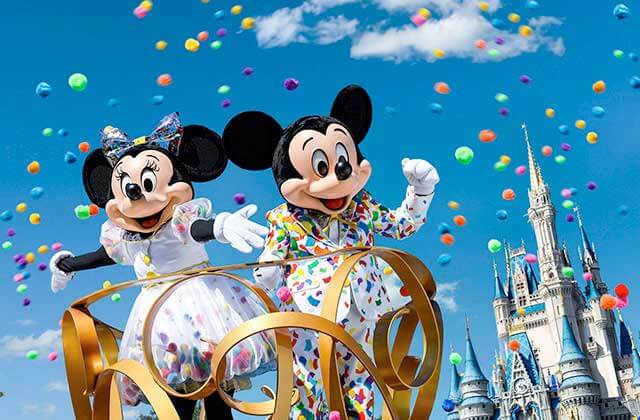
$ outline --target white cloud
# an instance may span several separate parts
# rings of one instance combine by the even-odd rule
[[[38,336],[31,335],[22,337],[8,335],[0,337],[0,357],[24,357],[27,352],[33,350],[38,351],[42,357],[52,351],[61,349],[61,330],[50,330],[45,331]]]
[[[402,11],[411,13],[416,11],[420,8],[426,8],[432,11],[436,11],[442,14],[447,14],[460,7],[465,3],[463,0],[372,0],[380,8],[390,12]],[[490,11],[496,10],[500,5],[500,0],[489,0]],[[477,3],[473,2],[474,5],[477,9]]]
[[[306,38],[301,33],[306,29],[303,23],[303,11],[300,6],[295,8],[285,8],[279,9],[269,16],[259,17],[256,20],[256,34],[258,45],[262,47],[269,48],[287,45],[293,42],[306,42]]]
[[[356,31],[359,23],[358,19],[348,19],[342,15],[334,16],[319,22],[315,26],[313,32],[314,32],[315,42],[322,45],[331,44],[343,39],[345,37],[353,35]]]
[[[352,3],[356,3],[360,0],[309,0],[304,2],[301,6],[305,12],[319,14],[327,10],[335,7],[344,5]]]
[[[67,384],[61,381],[54,381],[46,384],[45,389],[48,391],[58,391],[67,392],[68,390]]]
[[[21,408],[21,412],[22,416],[34,418],[46,418],[54,414],[55,414],[57,408],[54,404],[48,403],[39,404],[33,403],[22,403]]]
[[[29,319],[19,319],[14,322],[17,324],[23,326],[31,326],[36,324],[36,321]]]
[[[459,282],[452,282],[450,283],[442,283],[438,285],[436,297],[436,301],[445,309],[451,312],[456,312],[459,308],[456,298],[455,293],[458,288]]]

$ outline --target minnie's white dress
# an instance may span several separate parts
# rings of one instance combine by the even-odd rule
[[[211,349],[201,338],[219,342],[226,334],[245,321],[265,313],[263,308],[246,289],[226,278],[213,275],[207,275],[188,281],[179,287],[163,305],[155,321],[152,333],[152,347],[155,362],[162,376],[172,387],[186,391],[197,383],[205,380],[209,376]],[[198,219],[210,219],[212,215],[210,200],[199,198],[177,207],[171,222],[164,225],[152,236],[144,238],[119,228],[109,220],[103,224],[100,240],[110,258],[119,264],[133,265],[138,280],[195,268],[203,268],[209,265],[205,244],[194,240],[189,233],[191,224]],[[272,369],[275,363],[275,345],[271,334],[263,333],[246,339],[239,344],[226,356],[226,380],[243,379]],[[167,282],[142,288],[134,303],[128,319],[120,346],[119,359],[132,359],[144,364],[141,339],[145,319],[152,305],[161,293],[169,287]],[[126,404],[135,405],[145,400],[138,387],[125,377],[121,377],[119,383],[123,400]]]

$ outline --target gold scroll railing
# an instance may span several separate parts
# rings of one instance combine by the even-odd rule
[[[345,249],[324,255],[276,262],[228,265],[189,271],[148,279],[125,282],[97,291],[74,302],[63,314],[62,334],[66,371],[74,412],[77,419],[122,420],[121,402],[115,379],[117,373],[125,375],[139,387],[160,420],[179,420],[169,396],[198,400],[218,391],[225,403],[234,409],[250,415],[267,416],[275,420],[286,420],[291,407],[301,397],[293,387],[293,360],[288,328],[303,328],[318,332],[321,373],[330,410],[339,411],[343,420],[348,418],[337,366],[335,347],[337,342],[345,346],[368,371],[383,397],[383,420],[423,420],[428,418],[432,410],[438,384],[442,351],[442,321],[438,305],[434,300],[436,287],[430,271],[419,259],[402,251],[386,248],[373,247]],[[199,388],[189,394],[177,393],[161,377],[151,355],[151,331],[155,318],[163,304],[181,286],[195,279],[205,279],[210,274],[221,276],[246,288],[267,309],[265,314],[245,322],[225,336],[212,353],[210,376]],[[376,325],[373,341],[374,361],[369,357],[358,342],[335,322],[341,290],[348,285],[349,275],[360,259],[372,256],[383,260],[393,269],[407,290],[411,299],[410,303],[383,316]],[[345,256],[327,287],[320,315],[279,312],[275,304],[259,286],[230,272],[245,269],[288,264],[302,260],[333,257]],[[224,382],[226,355],[241,341],[259,332],[272,332],[275,336],[277,355],[277,371],[276,392],[264,386],[263,392],[270,399],[260,402],[248,402],[235,400],[216,385]],[[117,360],[118,348],[117,340],[121,338],[122,332],[94,317],[89,310],[90,305],[121,290],[161,282],[172,283],[156,300],[145,321],[143,332],[143,349],[146,367],[132,360]],[[421,357],[410,356],[409,349],[419,324],[423,343]],[[397,322],[399,326],[394,339],[391,326]]]

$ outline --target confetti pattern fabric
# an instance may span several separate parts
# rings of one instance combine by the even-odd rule
[[[291,292],[280,295],[292,297],[282,304],[281,310],[319,314],[325,290],[338,266],[344,261],[344,256],[321,257],[322,255],[342,248],[372,246],[376,234],[401,240],[415,233],[426,220],[426,214],[430,201],[425,197],[417,196],[409,185],[404,201],[399,208],[392,210],[379,203],[365,189],[356,195],[347,209],[341,215],[333,216],[284,204],[267,213],[270,229],[261,261],[303,257],[317,255],[318,259],[291,264],[284,270],[255,270],[256,281],[268,289],[287,287]],[[342,292],[337,320],[364,348],[371,357],[374,325],[382,315],[393,308],[383,281],[381,263],[374,256],[361,260],[350,276],[348,285]],[[327,419],[329,413],[324,396],[318,357],[317,334],[304,330],[293,330],[292,339],[295,362],[294,370],[295,380],[301,395],[301,402],[291,410],[291,419]],[[348,351],[338,343],[337,348],[342,387],[347,398],[349,417],[360,420],[373,418],[373,390],[370,376]]]

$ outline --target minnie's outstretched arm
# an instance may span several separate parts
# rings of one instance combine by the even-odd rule
[[[55,254],[50,260],[49,267],[52,273],[51,288],[53,292],[57,292],[65,288],[68,283],[73,277],[76,271],[86,270],[116,264],[108,255],[104,247],[103,245],[95,251],[77,256],[68,251],[61,251]]]

